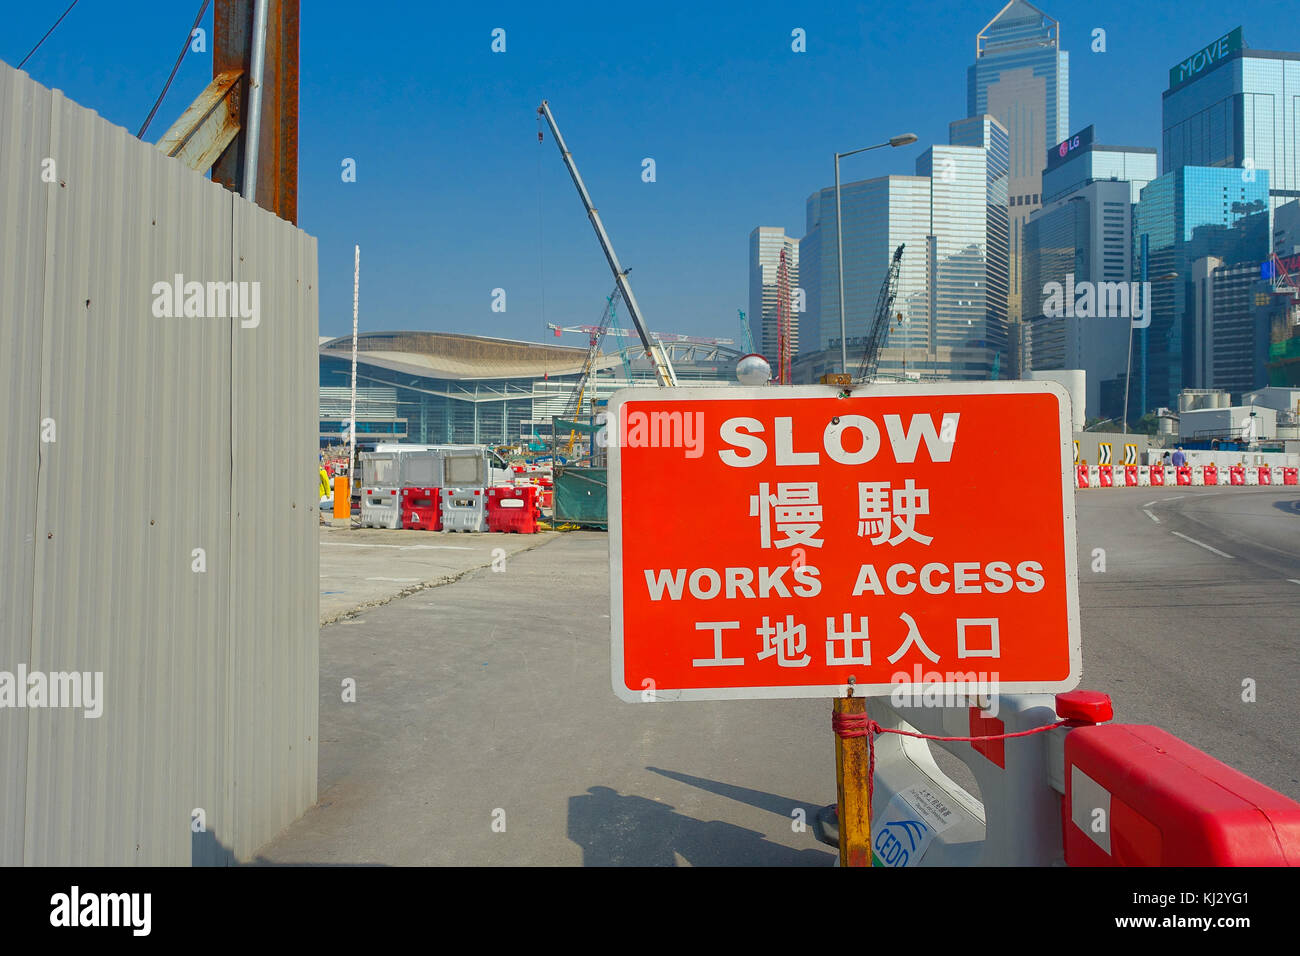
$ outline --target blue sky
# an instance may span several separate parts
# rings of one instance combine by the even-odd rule
[[[421,328],[547,341],[545,323],[588,324],[597,320],[613,281],[553,141],[538,145],[535,108],[547,97],[610,234],[652,329],[738,338],[737,308],[748,308],[747,236],[756,225],[776,225],[802,236],[806,196],[832,182],[832,154],[915,131],[919,144],[844,160],[844,180],[913,171],[914,158],[930,144],[946,142],[947,123],[966,114],[965,72],[973,57],[975,35],[1002,3],[808,4],[577,3],[456,5],[302,0],[299,225],[319,240],[321,334],[343,334],[351,328],[353,243],[362,247],[361,329]],[[1161,94],[1171,65],[1240,23],[1250,47],[1295,49],[1295,34],[1275,38],[1277,20],[1266,7],[1185,0],[1149,3],[1046,1],[1041,8],[1062,22],[1063,47],[1071,53],[1070,127],[1095,124],[1102,144],[1159,146]],[[149,112],[199,6],[199,0],[134,0],[125,19],[117,2],[82,0],[24,68],[36,79],[134,132]],[[30,0],[6,9],[0,59],[14,66],[67,6],[65,0]],[[209,54],[190,53],[146,138],[156,140],[212,76]],[[806,30],[807,53],[791,52],[791,30]],[[342,159],[356,159],[357,182],[341,182]],[[492,29],[506,30],[506,52],[491,52]],[[1106,53],[1091,52],[1093,29],[1106,30]],[[506,289],[506,312],[491,311],[494,288]],[[656,182],[642,182],[642,159],[655,159]]]

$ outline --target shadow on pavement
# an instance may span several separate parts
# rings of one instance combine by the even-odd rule
[[[583,849],[583,866],[674,866],[679,856],[692,866],[828,866],[833,860],[832,854],[816,849],[797,850],[769,841],[759,832],[720,821],[700,821],[676,811],[672,806],[639,796],[623,795],[606,786],[590,787],[586,794],[569,798],[567,836]],[[777,804],[784,805],[782,798],[771,797]]]
[[[820,804],[796,801],[789,798],[766,792],[724,783],[679,772],[652,767],[645,767],[649,771],[669,778],[781,816],[788,822],[794,819],[794,810],[803,809],[805,820],[810,820],[821,808]]]

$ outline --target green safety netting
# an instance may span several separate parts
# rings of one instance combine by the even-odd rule
[[[607,493],[607,476],[605,468],[581,468],[560,466],[555,469],[553,479],[553,503],[554,521],[556,525],[568,523],[598,527],[606,527],[608,522]]]

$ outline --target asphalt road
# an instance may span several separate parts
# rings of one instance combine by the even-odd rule
[[[276,863],[655,865],[828,865],[833,858],[800,823],[835,798],[832,738],[826,701],[753,701],[635,706],[617,701],[609,686],[607,536],[575,532],[509,558],[503,573],[484,568],[321,629],[320,803],[259,853],[260,861]],[[1112,694],[1120,722],[1156,724],[1293,798],[1300,799],[1300,652],[1300,493],[1290,488],[1095,489],[1078,495],[1084,686]],[[342,702],[341,683],[348,676],[357,681],[356,703]],[[939,762],[961,784],[970,780],[954,757]],[[1254,702],[1243,701],[1243,681],[1254,681]]]
[[[1300,800],[1300,748],[1295,731],[1300,724],[1300,489],[1293,487],[1180,488],[1097,489],[1079,493],[1079,556],[1084,675],[1081,686],[1111,693],[1120,722],[1156,724],[1294,799]],[[1092,571],[1095,548],[1105,551],[1105,571]],[[1250,683],[1254,683],[1254,702],[1242,699]]]

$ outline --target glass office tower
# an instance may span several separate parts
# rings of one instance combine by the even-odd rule
[[[1027,370],[1082,369],[1087,373],[1087,417],[1119,417],[1128,353],[1129,309],[1122,315],[1044,315],[1047,283],[1067,284],[1068,276],[1077,288],[1081,283],[1128,283],[1132,260],[1132,213],[1142,189],[1157,176],[1157,156],[1154,148],[1098,145],[1094,140],[1094,129],[1091,125],[1064,140],[1047,152],[1043,183],[1043,208],[1033,213],[1025,227],[1024,276],[1025,366]],[[1107,296],[1116,294],[1114,285],[1107,285]],[[1118,394],[1114,402],[1104,400]]]
[[[1297,165],[1296,132],[1300,119],[1300,53],[1246,49],[1240,26],[1218,38],[1170,69],[1169,88],[1163,93],[1162,114],[1163,139],[1162,170],[1165,174],[1184,166],[1237,167],[1245,181],[1266,172],[1270,185],[1271,209],[1300,196],[1300,169]]]
[[[788,236],[781,227],[759,227],[751,231],[749,253],[749,309],[746,318],[756,351],[775,362],[778,350],[777,309],[777,295],[780,254],[784,250],[786,254],[789,287],[791,292],[791,354],[797,354],[802,313],[796,311],[799,283],[799,239]]]
[[[894,249],[901,243],[905,245],[895,310],[904,312],[904,326],[891,328],[888,346],[921,348],[928,344],[928,296],[926,292],[926,240],[929,230],[930,182],[924,177],[890,176],[841,184],[841,204],[843,211],[845,322],[851,372],[855,370]],[[817,349],[838,351],[840,342],[835,188],[830,186],[813,193],[806,202],[806,234],[800,241],[801,284],[805,290],[809,320],[804,326],[804,350],[813,348],[807,333],[817,328]]]
[[[1162,406],[1176,409],[1178,392],[1196,379],[1194,337],[1193,264],[1203,257],[1216,256],[1226,265],[1264,261],[1270,250],[1269,171],[1260,170],[1248,180],[1235,168],[1185,166],[1159,176],[1143,189],[1134,217],[1132,274],[1136,280],[1143,276],[1142,241],[1148,249],[1144,272],[1151,284],[1151,326],[1136,331],[1134,383],[1138,389],[1137,414]]]
[[[1063,138],[1069,130],[1068,99],[1069,76],[1068,54],[1059,48],[1059,23],[1025,0],[1011,0],[977,36],[975,63],[967,69],[968,116],[993,115],[1007,129],[1009,142],[1008,206],[1009,214],[1009,274],[1008,307],[1012,322],[1020,318],[1021,277],[1020,252],[1024,225],[1030,214],[1041,205],[1041,181],[1045,151]]]
[[[1095,129],[1091,125],[1079,131],[1049,150],[1042,181],[1043,205],[1048,204],[1093,182],[1102,181],[1122,181],[1130,183],[1131,203],[1139,202],[1140,190],[1159,175],[1156,149],[1149,147],[1108,146],[1094,143]]]
[[[1005,293],[1005,236],[997,234],[989,242],[990,222],[1002,222],[989,208],[989,153],[980,146],[934,146],[917,158],[916,173],[929,178],[931,185],[929,232],[927,238],[927,265],[931,302],[926,340],[932,350],[986,350],[987,368],[975,367],[981,360],[973,354],[949,357],[961,363],[970,377],[988,378],[997,355],[999,371],[1006,352],[1007,339]],[[1002,131],[993,128],[1000,139]]]

